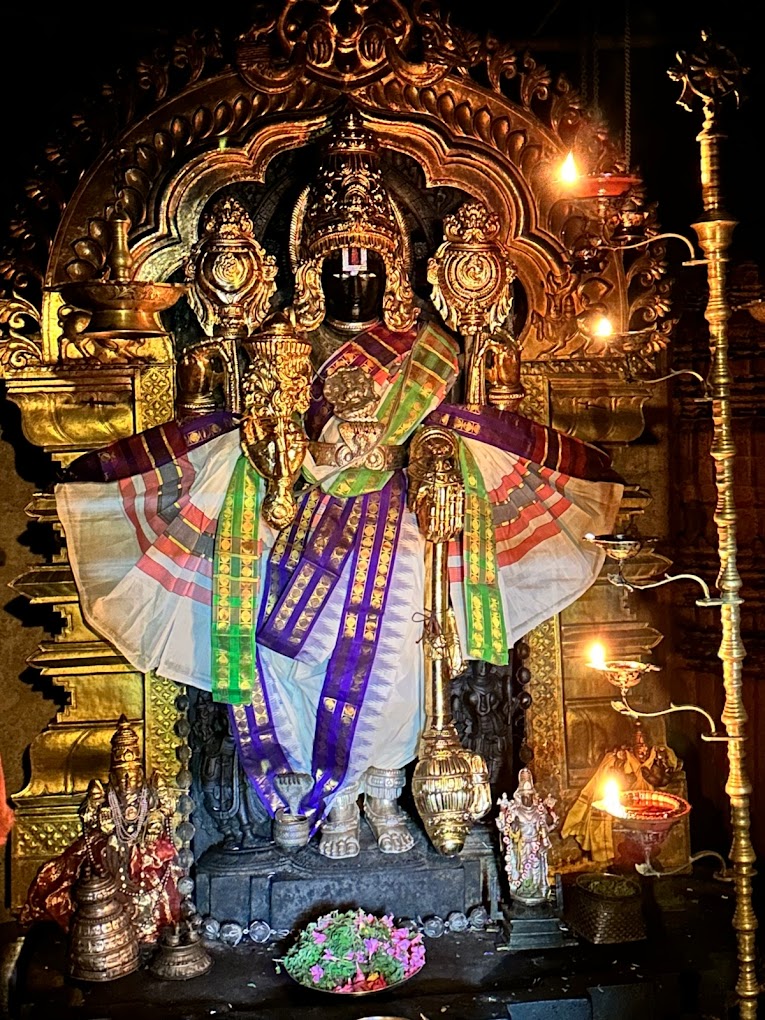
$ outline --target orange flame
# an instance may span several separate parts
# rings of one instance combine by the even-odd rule
[[[577,180],[580,175],[572,152],[570,151],[561,166],[559,174],[559,180],[565,184],[572,184]]]
[[[599,669],[603,669],[606,662],[606,650],[604,645],[599,642],[594,642],[589,649],[588,665]]]
[[[613,816],[618,818],[622,818],[626,817],[626,811],[621,802],[621,791],[618,782],[614,779],[608,779],[604,785],[602,797],[600,803],[604,810]]]

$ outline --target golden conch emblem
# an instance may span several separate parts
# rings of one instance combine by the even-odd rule
[[[188,300],[207,336],[226,337],[244,337],[259,327],[270,311],[270,300],[276,289],[277,264],[274,257],[267,254],[254,236],[252,220],[242,205],[231,196],[218,201],[204,221],[202,235],[191,250],[186,267],[186,278],[189,285]]]
[[[507,315],[512,302],[511,284],[517,273],[504,245],[499,241],[500,220],[479,201],[473,200],[464,204],[444,221],[445,239],[428,263],[428,281],[432,286],[432,300],[447,325],[462,335],[473,335],[482,330],[491,330],[501,323]]]

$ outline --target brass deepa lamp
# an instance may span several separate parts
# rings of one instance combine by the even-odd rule
[[[636,867],[644,874],[657,874],[651,862],[651,855],[662,846],[672,826],[688,814],[691,806],[685,799],[665,791],[649,790],[620,790],[616,780],[609,780],[605,786],[603,796],[592,804],[593,809],[604,812],[618,820],[627,833],[627,838],[644,856],[644,863]],[[591,647],[588,666],[605,675],[606,679],[619,689],[622,701],[611,702],[614,709],[634,719],[638,737],[643,737],[640,728],[640,717],[648,713],[639,713],[628,704],[627,697],[630,690],[637,685],[647,673],[660,671],[657,665],[636,660],[606,660],[604,647],[597,642]],[[627,536],[621,536],[615,548],[622,555],[628,550]]]
[[[593,809],[610,814],[627,831],[627,840],[644,855],[644,862],[635,866],[642,874],[658,875],[651,861],[652,854],[659,850],[665,841],[672,827],[690,812],[691,804],[683,798],[665,791],[651,790],[619,790],[617,782],[613,780],[606,785],[603,797],[592,804]]]
[[[118,204],[110,217],[111,246],[107,256],[104,276],[99,279],[70,281],[54,287],[66,302],[91,313],[90,319],[81,334],[85,338],[114,341],[162,336],[168,334],[157,316],[172,307],[187,290],[187,285],[138,280],[133,278],[133,263],[128,242],[130,218]]]

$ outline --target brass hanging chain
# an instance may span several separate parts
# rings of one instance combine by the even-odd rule
[[[580,49],[580,90],[582,98],[585,104],[589,102],[589,57],[587,41],[587,7],[583,4],[581,10]]]
[[[626,169],[629,170],[631,166],[632,126],[631,120],[632,114],[632,33],[630,13],[630,0],[625,0],[624,39],[624,150]]]
[[[599,92],[599,77],[600,73],[599,60],[599,21],[597,3],[594,8],[592,28],[592,105],[596,116],[600,117]]]

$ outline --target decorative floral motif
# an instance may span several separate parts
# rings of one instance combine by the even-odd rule
[[[377,917],[361,909],[342,912],[334,911],[307,925],[281,961],[290,975],[300,984],[329,992],[346,993],[380,990],[407,979],[421,969],[425,961],[425,948],[422,934],[407,927],[396,928],[391,916]]]

